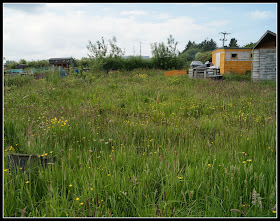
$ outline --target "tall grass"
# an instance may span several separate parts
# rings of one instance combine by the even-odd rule
[[[200,79],[189,79],[185,76],[165,77],[162,70],[138,70],[86,76],[82,79],[69,76],[58,80],[41,79],[32,81],[12,90],[5,90],[4,107],[4,216],[9,217],[17,216],[36,217],[191,217],[276,217],[276,92],[275,83],[255,83],[248,81],[215,81]],[[11,152],[37,154],[43,157],[56,156],[57,161],[53,167],[37,168],[33,171],[9,170],[7,155]]]

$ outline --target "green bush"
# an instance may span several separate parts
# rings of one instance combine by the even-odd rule
[[[13,86],[17,86],[19,87],[24,85],[27,84],[33,80],[34,80],[34,78],[30,76],[26,76],[16,75],[14,76],[5,76],[4,79],[4,86],[11,87],[9,86],[15,85]]]

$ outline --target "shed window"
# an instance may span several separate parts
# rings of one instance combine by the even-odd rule
[[[233,59],[237,59],[237,55],[238,54],[234,53],[232,54],[231,55],[232,60]]]

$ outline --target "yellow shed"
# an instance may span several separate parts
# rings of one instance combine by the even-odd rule
[[[249,70],[250,72],[252,69],[252,49],[250,48],[235,48],[223,47],[225,48],[220,48],[213,51],[212,54],[212,62],[216,67],[220,68],[220,74],[223,74],[233,72],[240,74],[244,73]]]

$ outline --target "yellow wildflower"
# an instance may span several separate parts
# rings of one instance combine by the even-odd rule
[[[80,203],[80,205],[83,205],[85,203]]]
[[[27,184],[30,182],[28,181],[24,182]]]
[[[79,199],[77,196],[76,200],[78,201]]]
[[[253,161],[251,159],[247,159],[248,163],[249,162]]]
[[[72,187],[72,184],[70,184],[69,187]]]
[[[276,213],[276,211],[274,210],[271,212]]]
[[[4,172],[7,172],[8,169],[4,169]]]

